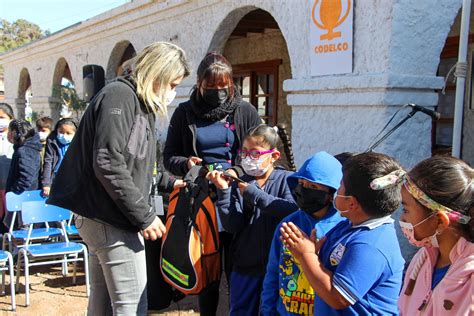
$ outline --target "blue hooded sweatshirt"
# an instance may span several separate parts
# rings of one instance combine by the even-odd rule
[[[227,232],[234,234],[231,248],[233,271],[243,274],[258,277],[263,277],[266,269],[268,252],[271,244],[274,230],[281,220],[298,209],[288,185],[288,177],[293,173],[276,167],[270,175],[264,187],[260,188],[254,178],[242,178],[250,184],[241,195],[235,182],[231,188],[217,191],[218,199],[216,203],[216,207],[219,213],[222,225]]]
[[[343,219],[335,209],[331,206],[325,216],[318,220],[301,209],[284,218],[275,231],[269,255],[267,267],[261,298],[261,315],[313,315],[314,292],[302,271],[301,266],[281,243],[279,229],[282,222],[292,222],[308,235],[316,228],[318,239],[323,236]],[[342,167],[336,158],[325,152],[319,152],[305,161],[305,162],[298,172],[288,178],[288,183],[293,192],[299,178],[324,185],[335,190],[339,187],[342,176]]]

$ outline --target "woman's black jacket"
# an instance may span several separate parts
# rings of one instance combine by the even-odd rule
[[[187,160],[190,156],[194,156],[198,157],[196,141],[196,134],[197,130],[196,123],[197,118],[192,109],[191,104],[191,100],[180,104],[173,114],[171,118],[163,155],[165,168],[174,175],[179,176],[184,176],[188,171],[187,164]],[[261,120],[254,106],[249,103],[239,99],[239,103],[233,114],[234,122],[236,129],[237,139],[240,147],[245,137],[251,129],[261,124]]]
[[[107,85],[93,98],[84,115],[52,184],[48,203],[69,209],[85,217],[101,221],[125,230],[138,231],[148,227],[154,220],[155,214],[149,204],[149,195],[154,164],[156,160],[155,116],[138,97],[132,79],[120,78]]]

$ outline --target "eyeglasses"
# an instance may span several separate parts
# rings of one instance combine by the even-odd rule
[[[265,154],[272,153],[274,152],[273,148],[272,150],[260,151],[255,150],[247,151],[243,150],[239,150],[238,154],[241,159],[246,159],[244,158],[249,157],[253,160],[256,160],[260,158],[260,156]]]

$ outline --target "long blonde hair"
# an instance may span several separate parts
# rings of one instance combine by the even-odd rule
[[[167,88],[170,83],[181,77],[185,78],[190,75],[190,69],[183,49],[173,44],[165,42],[155,42],[142,50],[135,58],[132,74],[137,84],[137,93],[151,110],[162,114],[166,114],[167,110],[165,105],[166,93]]]

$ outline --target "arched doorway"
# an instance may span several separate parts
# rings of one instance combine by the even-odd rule
[[[291,66],[286,41],[276,21],[269,12],[255,7],[243,7],[235,10],[228,15],[220,25],[214,36],[209,49],[220,51],[232,63],[236,80],[239,85],[243,98],[254,105],[265,122],[272,125],[279,123],[285,123],[291,131],[291,109],[287,104],[287,96],[283,89],[283,81],[291,78]]]
[[[136,51],[133,45],[129,41],[125,40],[120,42],[115,45],[112,51],[107,65],[106,74],[106,79],[110,80],[118,76],[122,75],[125,69],[123,67],[125,62],[136,56]]]
[[[30,107],[31,103],[31,99],[33,95],[31,87],[31,78],[29,72],[27,68],[23,68],[20,73],[17,98],[16,104],[17,108],[17,115],[20,117],[24,117],[26,113],[25,114],[25,109]]]
[[[291,136],[292,119],[291,108],[287,103],[287,94],[283,89],[283,81],[292,78],[291,69],[291,64],[286,41],[277,22],[269,12],[252,6],[247,6],[236,9],[227,15],[225,19],[221,22],[212,39],[208,51],[217,51],[223,54],[233,66],[234,78],[239,88],[243,99],[254,105],[263,121],[268,124],[273,125],[283,123],[287,126],[287,130]],[[282,161],[287,161],[285,154]]]
[[[56,104],[52,110],[53,119],[68,117],[73,117],[73,110],[78,106],[75,104],[71,104],[74,102],[81,102],[81,101],[77,94],[69,65],[64,57],[62,57],[57,61],[53,77],[52,92],[53,97],[57,98],[57,102],[53,103]]]

